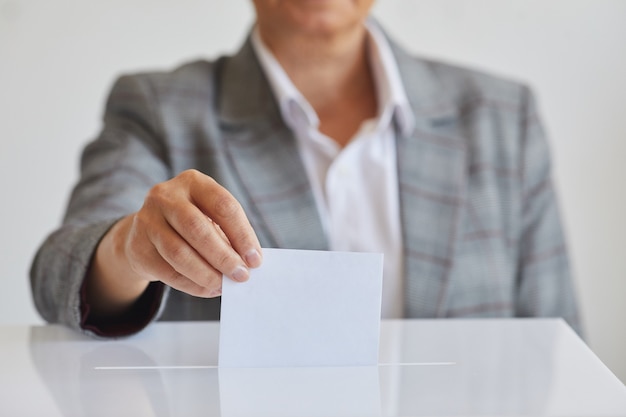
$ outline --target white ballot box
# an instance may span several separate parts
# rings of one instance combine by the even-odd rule
[[[360,416],[626,416],[626,388],[563,321],[558,319],[486,319],[482,320],[398,320],[381,322],[378,365],[369,366],[335,367],[218,368],[219,322],[156,323],[136,336],[114,341],[94,340],[59,326],[0,326],[0,416],[117,416],[221,416],[225,417],[242,416]]]

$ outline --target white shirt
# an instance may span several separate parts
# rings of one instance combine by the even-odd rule
[[[377,93],[378,113],[376,118],[364,121],[358,131],[342,150],[334,140],[318,131],[319,118],[309,103],[296,88],[274,56],[264,44],[256,28],[252,34],[252,44],[277,100],[285,123],[294,131],[320,216],[331,250],[344,251],[375,252],[384,253],[382,312],[382,318],[403,318],[404,299],[402,233],[400,221],[394,119],[403,134],[409,134],[413,127],[413,115],[403,88],[396,63],[387,40],[373,23],[367,22],[369,57]]]

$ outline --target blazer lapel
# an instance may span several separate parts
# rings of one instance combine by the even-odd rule
[[[407,95],[415,116],[415,127],[411,135],[399,135],[397,139],[399,191],[404,244],[406,285],[405,298],[405,313],[407,317],[443,317],[445,313],[449,284],[462,215],[466,189],[466,152],[464,140],[457,133],[457,110],[452,98],[446,95],[446,88],[431,72],[429,64],[406,55],[402,50],[392,45]]]
[[[243,191],[239,196],[264,246],[273,247],[319,249],[327,249],[328,245],[324,234],[312,191],[292,132],[283,122],[279,109],[248,40],[237,54],[224,62],[221,72],[222,76],[219,110],[220,124],[227,155]]]

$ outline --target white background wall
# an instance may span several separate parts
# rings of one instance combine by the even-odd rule
[[[626,0],[379,0],[374,13],[393,36],[409,49],[420,54],[466,64],[528,82],[535,88],[552,142],[556,174],[589,344],[605,363],[626,382],[626,165],[622,163],[626,156]],[[190,58],[209,57],[234,50],[244,37],[254,15],[248,0],[0,0],[0,281],[0,324],[41,323],[31,303],[27,277],[30,260],[38,244],[60,221],[71,185],[76,180],[80,148],[99,130],[103,101],[115,76],[122,72],[156,68],[169,68]]]

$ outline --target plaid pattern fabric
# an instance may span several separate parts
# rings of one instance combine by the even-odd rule
[[[478,72],[414,58],[394,45],[394,52],[417,123],[412,135],[398,137],[398,170],[405,259],[406,317],[481,317],[556,316],[565,318],[576,330],[581,329],[554,192],[551,184],[549,154],[531,93],[525,86]],[[147,191],[155,184],[193,167],[215,178],[240,200],[264,247],[327,249],[326,243],[309,184],[292,133],[285,125],[248,40],[236,55],[211,62],[194,62],[167,73],[153,73],[120,77],[114,86],[107,103],[103,132],[84,149],[80,182],[75,186],[63,225],[45,240],[32,265],[31,280],[35,303],[45,319],[80,329],[85,311],[81,309],[81,285],[97,243],[115,220],[140,208]],[[148,311],[142,326],[154,318],[188,320],[218,318],[219,300],[197,299],[166,288],[158,313]]]

